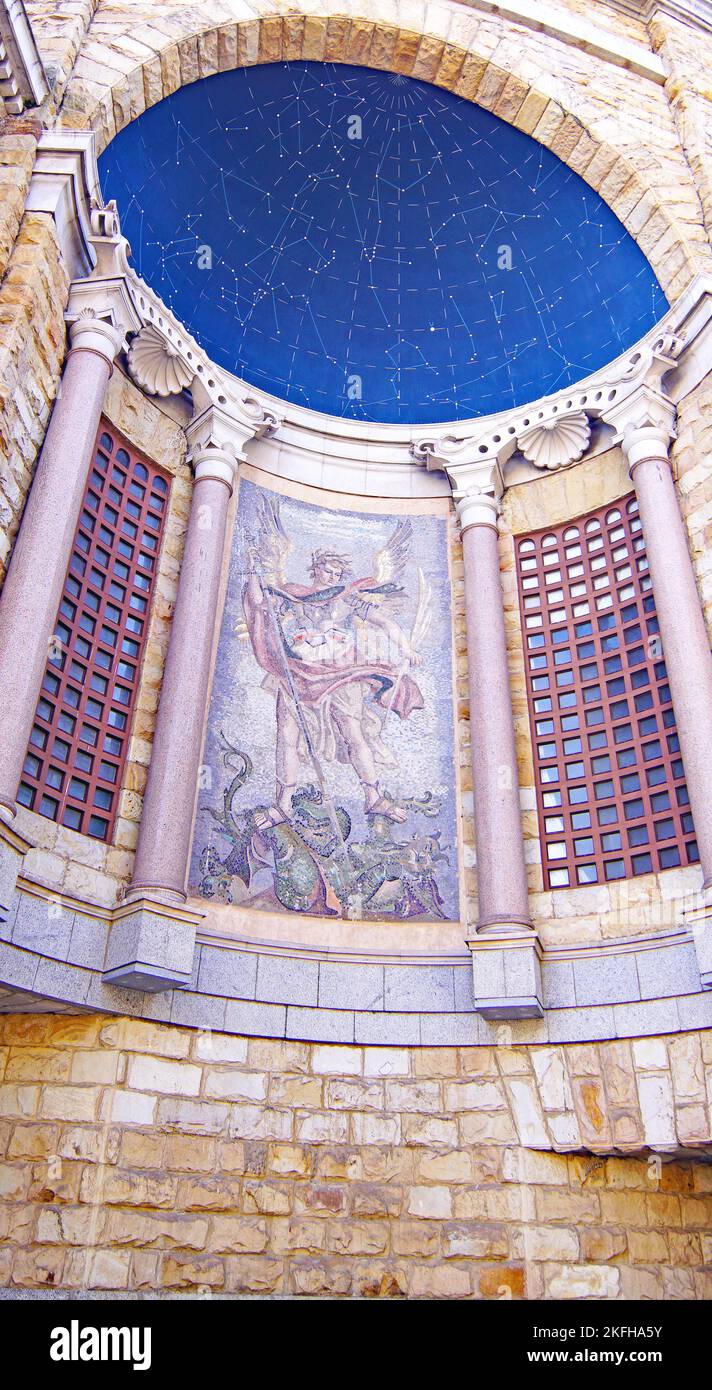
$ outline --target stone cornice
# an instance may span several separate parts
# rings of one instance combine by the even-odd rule
[[[591,420],[600,420],[614,427],[614,442],[620,442],[626,429],[654,409],[663,417],[674,416],[674,406],[663,391],[663,378],[675,368],[685,340],[670,327],[659,329],[617,362],[573,388],[540,401],[522,411],[510,413],[483,427],[423,437],[413,444],[413,457],[428,467],[444,470],[450,479],[464,526],[463,499],[489,493],[500,494],[504,487],[503,470],[516,451],[531,461],[537,469],[558,470],[570,467],[585,454],[591,435]]]
[[[128,332],[152,331],[140,339],[144,349],[148,341],[155,356],[152,372],[145,363],[136,370],[136,350],[133,355],[135,379],[158,395],[190,374],[198,413],[209,404],[240,415],[240,402],[249,398],[281,422],[280,435],[287,429],[305,450],[324,451],[324,440],[329,440],[335,454],[378,462],[406,465],[419,455],[425,433],[412,426],[383,425],[339,419],[287,403],[251,386],[213,363],[190,333],[128,263],[129,246],[121,235],[115,206],[102,206],[96,163],[94,134],[89,132],[55,131],[42,135],[27,207],[52,213],[57,223],[66,263],[79,266],[72,289],[75,302],[85,304],[87,295],[107,297],[114,313],[121,313]],[[670,389],[675,400],[694,388],[712,368],[712,281],[698,275],[656,327],[631,350],[579,383],[528,405],[477,419],[443,424],[432,431],[433,438],[451,437],[478,445],[499,434],[510,442],[531,426],[543,426],[565,411],[585,411],[594,418],[604,392],[639,374],[660,338],[685,336]],[[169,361],[173,371],[160,375]],[[167,356],[161,360],[161,343]]]
[[[26,106],[39,106],[49,94],[49,84],[23,0],[0,0],[0,91],[7,113],[11,115],[20,114]]]
[[[74,279],[88,275],[95,266],[95,255],[91,243],[92,232],[91,211],[102,204],[96,156],[94,132],[54,130],[43,134],[40,139],[26,204],[27,211],[49,214],[55,221],[62,256],[70,277]]]
[[[594,374],[561,391],[523,407],[469,421],[459,421],[416,432],[417,427],[374,425],[331,417],[281,401],[245,383],[215,365],[146,283],[130,269],[125,280],[137,316],[160,333],[167,347],[194,373],[193,392],[230,414],[246,394],[280,421],[279,435],[307,441],[333,439],[336,451],[342,441],[346,456],[403,465],[413,461],[446,471],[452,478],[451,465],[470,468],[490,460],[502,469],[522,444],[532,452],[535,444],[524,436],[533,429],[550,430],[556,435],[558,455],[555,467],[568,466],[586,454],[589,441],[582,441],[581,414],[589,420],[602,420],[610,408],[626,399],[644,381],[659,388],[662,375],[670,374],[667,393],[675,401],[702,381],[712,366],[712,281],[698,276],[661,321],[637,345]],[[531,476],[537,476],[543,464],[531,463]],[[554,455],[549,453],[545,466],[553,466]],[[553,427],[562,420],[566,427],[556,432]]]
[[[652,21],[660,14],[674,18],[688,26],[712,32],[712,0],[606,0],[609,7],[647,22]]]
[[[518,487],[546,469],[568,467],[601,445],[601,432],[587,439],[587,422],[604,420],[643,383],[659,392],[662,375],[667,375],[666,395],[674,404],[706,378],[712,366],[712,280],[698,275],[660,322],[636,346],[585,379],[526,406],[475,419],[442,424],[429,430],[340,419],[281,401],[218,367],[170,310],[128,264],[129,246],[121,234],[115,206],[101,206],[92,134],[55,131],[42,139],[28,206],[53,213],[59,225],[66,260],[82,261],[81,277],[74,280],[67,317],[71,323],[86,307],[123,330],[130,340],[129,369],[140,388],[160,398],[190,388],[196,418],[211,406],[234,421],[244,440],[276,435],[276,450],[261,448],[260,467],[282,471],[279,449],[285,445],[290,473],[306,482],[318,482],[321,463],[338,477],[338,490],[379,496],[378,473],[382,468],[387,495],[408,495],[413,489],[392,487],[395,474],[407,479],[419,465],[446,473],[460,497],[465,486],[465,466],[472,486],[481,487],[481,464],[497,465],[498,477],[486,485],[499,491],[509,485],[505,467],[516,453]]]
[[[527,28],[542,32],[580,50],[632,71],[657,83],[664,83],[666,75],[662,60],[644,44],[616,33],[596,22],[598,12],[607,6],[591,6],[585,17],[536,0],[467,0],[468,8],[501,17]],[[645,0],[633,0],[625,7],[627,12],[644,21],[646,9]],[[689,0],[685,8],[691,8],[695,0]],[[686,1],[681,0],[680,9]]]
[[[316,953],[288,947],[276,950],[244,939],[217,940],[201,923],[197,904],[124,903],[113,909],[92,907],[77,899],[19,877],[10,926],[0,919],[0,985],[28,996],[111,1013],[130,1013],[135,1016],[236,1033],[323,1040],[325,1029],[329,1042],[442,1045],[502,1042],[502,1027],[510,1041],[539,1043],[582,1042],[709,1027],[712,1016],[712,997],[699,987],[692,932],[674,930],[632,940],[611,940],[542,952],[547,1008],[545,1018],[493,1023],[477,1016],[465,985],[472,971],[467,956],[438,957],[381,953],[348,954],[342,966],[343,993],[336,1009],[325,979],[312,987],[304,981],[304,960],[342,960],[342,951]],[[189,985],[154,995],[118,989],[102,978],[103,944],[108,925],[130,924],[142,908],[171,937],[182,928],[197,933],[197,958]],[[261,956],[280,960],[279,980],[291,980],[294,1002],[286,1007],[270,988],[270,973],[259,968]],[[345,1001],[363,999],[362,971],[382,970],[383,988],[379,999],[370,994],[368,1008]],[[259,957],[251,986],[246,972],[230,968],[235,952]],[[43,905],[48,912],[46,940],[38,945],[37,926]],[[413,1036],[403,1037],[404,1010]]]

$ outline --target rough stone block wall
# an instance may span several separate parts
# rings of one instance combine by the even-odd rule
[[[211,5],[199,19],[190,7],[99,4],[77,58],[60,112],[63,125],[95,128],[101,149],[131,120],[182,85],[243,64],[305,59],[365,64],[404,73],[457,92],[539,139],[574,168],[609,202],[650,259],[672,298],[687,284],[693,269],[710,265],[710,254],[694,180],[677,135],[674,118],[663,85],[551,34],[455,3],[430,5],[424,18],[422,7],[405,0],[391,0],[387,14],[370,0],[363,0],[358,15],[313,13],[308,3],[301,14],[264,13],[260,19],[245,4],[244,13]],[[626,33],[641,42],[641,24],[633,19]]]
[[[650,31],[652,46],[661,54],[668,73],[666,90],[675,118],[680,141],[697,188],[708,236],[712,235],[712,37],[705,31],[696,33],[694,42],[690,42],[689,28],[676,18],[658,13],[653,18]]]
[[[62,98],[77,55],[98,4],[98,0],[61,0],[60,5],[51,0],[26,0],[26,8],[46,71],[51,90],[46,105],[48,118],[52,116]]]
[[[273,1294],[427,1298],[709,1298],[712,1294],[712,1167],[694,1158],[680,1160],[681,1112],[701,1107],[705,1130],[710,1125],[704,1075],[712,1082],[712,1035],[571,1048],[357,1048],[245,1039],[120,1019],[17,1015],[0,1019],[0,1284],[21,1288],[201,1291],[206,1294]],[[586,1136],[567,1140],[588,1153],[545,1152],[547,1125],[568,1096]],[[590,1151],[595,1144],[640,1146],[646,1122],[659,1125],[667,1110],[677,1114],[658,1155],[601,1157]]]
[[[41,214],[24,213],[10,251],[10,240],[20,209],[17,194],[9,197],[0,217],[0,256],[6,257],[6,269],[0,284],[0,583],[5,573],[39,451],[45,433],[58,388],[65,351],[65,329],[63,316],[68,290],[68,277],[61,261],[53,220]],[[30,173],[35,148],[30,136],[0,142],[0,158],[6,159],[7,184],[21,188]]]

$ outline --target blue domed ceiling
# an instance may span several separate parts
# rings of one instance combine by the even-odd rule
[[[666,311],[666,300],[645,257],[610,210],[587,184],[538,143],[479,107],[422,82],[360,68],[307,62],[257,66],[212,77],[181,89],[134,121],[113,141],[99,162],[105,198],[116,198],[136,267],[217,363],[280,398],[335,415],[380,422],[423,423],[465,418],[519,405],[584,377],[636,342]]]

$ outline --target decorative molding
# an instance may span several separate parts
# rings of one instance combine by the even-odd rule
[[[24,103],[15,74],[13,64],[3,37],[0,35],[0,96],[3,101],[6,113],[10,115],[20,114],[24,108]]]
[[[186,430],[189,454],[192,460],[210,450],[221,450],[238,460],[245,460],[244,448],[250,440],[262,438],[278,429],[279,420],[271,411],[266,410],[256,397],[246,395],[236,399],[230,410],[208,404],[196,414]],[[194,392],[194,405],[198,404]]]
[[[448,474],[461,518],[466,498],[478,499],[483,493],[500,496],[506,485],[504,471],[507,464],[518,451],[538,469],[564,469],[583,456],[591,440],[591,420],[600,420],[614,428],[614,443],[621,443],[626,426],[654,410],[661,421],[674,417],[675,408],[663,388],[663,380],[676,366],[686,344],[686,335],[667,323],[610,366],[568,390],[543,399],[526,408],[470,426],[462,425],[441,435],[416,438],[411,448],[412,457],[430,469],[441,469]],[[709,299],[709,289],[703,289],[704,296]]]
[[[196,417],[211,405],[236,418],[246,438],[269,439],[279,421],[279,446],[260,448],[259,466],[286,476],[363,496],[444,496],[441,478],[449,470],[440,456],[456,453],[462,485],[456,485],[456,501],[466,488],[462,470],[466,456],[473,469],[471,485],[482,486],[475,464],[497,465],[496,489],[508,485],[502,471],[524,431],[568,412],[584,411],[590,420],[601,417],[657,370],[669,374],[666,394],[676,402],[702,382],[712,369],[712,279],[697,275],[661,321],[638,345],[589,377],[547,398],[485,417],[442,425],[436,438],[413,426],[384,425],[337,418],[275,399],[214,364],[182,324],[128,264],[129,246],[120,233],[115,207],[102,203],[93,133],[58,130],[41,136],[27,207],[54,216],[64,259],[73,277],[69,322],[86,306],[133,334],[150,325],[158,330],[167,346],[193,375],[192,391]],[[414,462],[432,470],[432,482],[420,476]],[[540,474],[533,464],[522,462],[532,478]],[[527,485],[519,468],[517,486]],[[601,449],[600,439],[590,447]]]
[[[661,85],[665,82],[666,75],[662,60],[644,44],[614,33],[596,23],[593,17],[602,6],[590,6],[585,18],[577,14],[568,13],[562,8],[556,8],[541,0],[468,0],[468,6],[475,10],[507,19],[527,28],[547,34],[582,51],[634,72]],[[650,5],[646,5],[645,0],[630,0],[622,6],[629,13],[644,21]],[[708,9],[707,0],[680,0],[676,8],[693,11],[699,8]]]
[[[0,92],[7,115],[19,115],[28,106],[39,106],[49,94],[50,89],[48,80],[25,8],[23,0],[0,0]]]
[[[93,262],[93,269],[89,275],[72,282],[65,318],[69,326],[86,316],[106,321],[121,334],[122,345],[128,333],[141,330],[127,286],[129,245],[122,233],[116,203],[113,201],[105,205],[94,202],[89,209],[89,228],[87,243]]]
[[[194,373],[186,364],[175,347],[165,339],[156,327],[149,325],[142,328],[132,340],[128,349],[127,358],[130,375],[138,386],[149,394],[161,397],[179,394],[191,383]]]
[[[642,12],[648,24],[660,14],[673,18],[689,26],[704,30],[712,33],[712,0],[646,0],[642,0],[635,8]]]
[[[674,18],[688,26],[712,32],[712,0],[605,0],[606,7],[648,24],[660,14]]]
[[[517,438],[517,444],[524,457],[540,469],[550,470],[568,467],[583,456],[591,437],[591,424],[583,409],[569,414],[550,419],[540,425],[534,425],[524,430]]]
[[[100,207],[102,202],[96,157],[94,132],[53,130],[44,133],[39,141],[26,204],[26,211],[49,214],[55,222],[62,256],[71,280],[88,275],[93,270],[96,258],[91,242],[92,234],[91,207]]]
[[[303,452],[306,472],[303,481],[314,481],[314,462],[324,457],[343,477],[342,489],[356,493],[375,490],[363,487],[364,462],[370,470],[381,462],[392,469],[416,462],[432,470],[451,472],[442,459],[446,456],[461,465],[496,462],[499,472],[517,450],[517,439],[524,430],[575,411],[584,411],[590,419],[601,418],[606,407],[628,395],[644,377],[670,371],[670,357],[687,393],[703,380],[712,365],[712,280],[697,276],[661,322],[633,348],[597,372],[562,391],[522,407],[470,421],[445,424],[435,433],[416,432],[417,428],[343,420],[278,400],[216,366],[147,284],[130,269],[126,282],[136,315],[144,325],[154,324],[195,372],[193,390],[198,411],[210,402],[229,414],[250,398],[280,419],[279,439],[289,440],[291,461]],[[677,341],[684,331],[684,341],[677,350]],[[533,477],[540,472],[531,465]]]
[[[120,233],[115,207],[101,203],[92,133],[54,132],[42,137],[28,207],[52,213],[57,222],[65,260],[78,266],[67,317],[70,323],[86,305],[132,334],[149,327],[156,329],[180,376],[191,372],[195,418],[211,405],[235,420],[244,440],[268,440],[279,424],[279,445],[259,449],[259,466],[282,475],[363,496],[446,496],[437,474],[445,473],[455,488],[455,501],[477,486],[500,494],[508,480],[502,470],[517,449],[524,432],[556,420],[559,415],[584,412],[590,420],[603,417],[642,383],[671,372],[670,399],[679,400],[704,380],[712,365],[712,280],[698,275],[663,319],[640,343],[604,368],[553,396],[490,416],[442,426],[437,436],[420,436],[415,427],[344,420],[278,400],[217,366],[155,293],[128,264],[129,246]],[[523,458],[516,485],[527,484],[521,468],[538,477],[539,469]],[[432,470],[432,484],[419,476],[414,462]],[[455,463],[459,480],[452,483]],[[482,468],[492,475],[483,480]],[[599,437],[592,446],[600,451]]]

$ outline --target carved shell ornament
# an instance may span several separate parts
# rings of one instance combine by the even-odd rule
[[[179,393],[190,384],[194,375],[193,370],[187,366],[176,350],[153,325],[143,327],[132,341],[128,351],[128,363],[131,374],[137,385],[150,394],[163,397]]]
[[[591,429],[589,419],[583,410],[554,417],[523,429],[517,436],[517,444],[525,458],[538,468],[550,470],[565,467],[581,458],[590,440]]]

